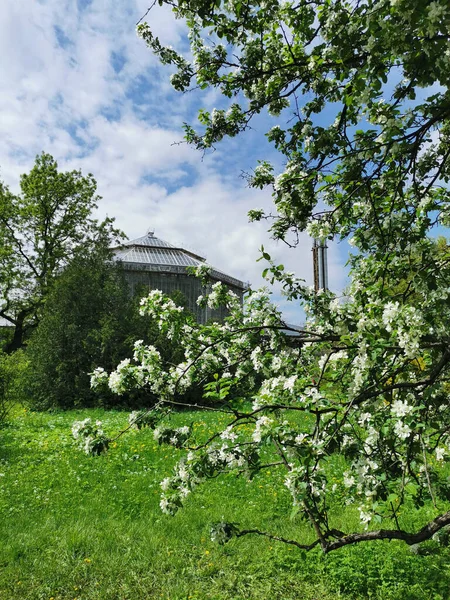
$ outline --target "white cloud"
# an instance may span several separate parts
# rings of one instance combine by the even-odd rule
[[[147,0],[94,0],[90,3],[70,0],[43,0],[31,2],[25,11],[21,3],[8,0],[3,3],[0,25],[0,51],[2,58],[0,77],[0,176],[16,191],[20,173],[29,170],[36,154],[43,150],[54,155],[62,168],[80,168],[95,175],[103,199],[99,207],[99,216],[115,216],[118,224],[131,238],[140,236],[151,226],[160,237],[206,255],[208,262],[227,273],[260,286],[263,263],[255,263],[262,243],[275,260],[311,282],[312,276],[310,241],[304,236],[295,251],[269,240],[265,223],[248,224],[247,213],[250,208],[261,207],[271,210],[271,194],[247,189],[239,173],[254,161],[247,156],[255,154],[255,148],[268,155],[269,147],[261,147],[262,132],[252,132],[249,136],[220,145],[218,151],[204,158],[185,144],[173,144],[182,138],[181,123],[191,118],[197,102],[195,95],[180,96],[171,90],[167,73],[135,33],[135,24],[148,8]],[[159,8],[151,12],[151,23],[164,43],[183,47],[184,25],[173,18],[169,10]],[[337,290],[345,284],[339,251],[329,252],[330,285]],[[217,99],[216,92],[210,92],[202,98],[209,109]],[[116,72],[112,60],[113,52],[123,68]],[[286,307],[286,314],[295,317],[296,308]]]

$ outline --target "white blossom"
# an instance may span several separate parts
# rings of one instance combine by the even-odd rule
[[[397,436],[401,439],[406,439],[411,433],[411,428],[406,424],[401,421],[397,421],[394,426],[394,430]]]
[[[410,414],[414,411],[414,407],[409,405],[406,401],[396,400],[391,405],[391,411],[394,416],[399,417],[403,417]]]
[[[443,461],[446,454],[446,450],[445,449],[441,447],[437,447],[435,451],[437,461]]]

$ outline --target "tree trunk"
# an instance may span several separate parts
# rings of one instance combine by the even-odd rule
[[[24,337],[26,329],[24,326],[24,322],[26,314],[26,311],[21,311],[18,315],[15,324],[14,332],[12,340],[5,346],[5,351],[7,354],[11,354],[24,346]]]

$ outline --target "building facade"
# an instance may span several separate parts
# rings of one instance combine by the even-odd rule
[[[136,239],[128,241],[119,247],[113,249],[114,259],[121,264],[133,294],[146,289],[159,289],[169,296],[175,292],[181,292],[187,303],[188,308],[195,316],[199,323],[205,323],[209,321],[222,321],[226,315],[226,309],[222,307],[217,310],[199,307],[197,303],[198,296],[206,294],[207,290],[198,278],[189,272],[189,267],[196,267],[206,264],[204,258],[188,250],[175,246],[156,237],[150,230],[146,235]],[[242,300],[245,292],[249,285],[212,267],[210,273],[211,284],[219,281],[225,284]]]

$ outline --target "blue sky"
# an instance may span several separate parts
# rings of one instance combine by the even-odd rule
[[[150,227],[158,236],[174,244],[180,244],[206,257],[210,264],[257,287],[261,285],[262,263],[256,263],[261,245],[277,260],[312,283],[311,242],[305,234],[294,251],[270,239],[264,223],[248,224],[247,212],[250,208],[271,208],[270,191],[250,190],[240,174],[256,164],[257,159],[278,159],[263,136],[269,125],[263,116],[254,122],[252,131],[237,140],[226,141],[205,157],[185,144],[176,144],[182,140],[182,122],[193,121],[198,107],[211,109],[222,101],[214,91],[181,95],[171,89],[168,69],[161,66],[135,33],[135,24],[148,8],[148,0],[35,0],[24,5],[16,0],[3,0],[0,21],[0,177],[16,192],[20,174],[30,169],[38,152],[45,151],[54,155],[62,169],[80,168],[95,175],[102,200],[97,215],[115,217],[118,225],[131,238],[140,236]],[[186,43],[184,23],[174,20],[168,10],[160,8],[150,14],[152,26],[164,43],[183,49]],[[331,245],[329,260],[330,287],[337,292],[345,285],[346,245]],[[288,322],[301,319],[298,308],[286,304],[277,296]]]

